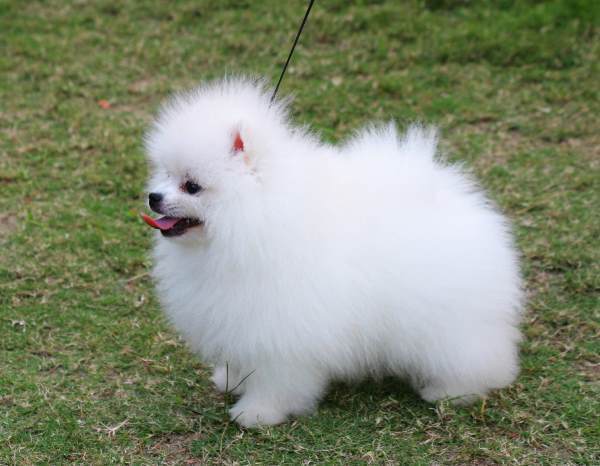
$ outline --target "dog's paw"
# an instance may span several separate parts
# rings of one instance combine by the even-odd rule
[[[231,408],[229,412],[232,420],[236,422],[241,426],[250,428],[260,426],[276,425],[286,421],[287,417],[284,413],[275,409],[270,406],[255,404],[248,405],[248,404],[239,402]]]
[[[443,400],[446,400],[452,404],[458,406],[466,406],[472,404],[483,396],[475,393],[471,394],[462,394],[460,390],[453,389],[449,389],[445,387],[433,386],[426,386],[420,390],[421,397],[426,401],[433,403]]]
[[[215,368],[211,380],[214,384],[216,388],[219,392],[224,393],[229,389],[233,387],[229,386],[231,382],[228,379],[226,366],[219,366]]]
[[[238,373],[229,368],[229,375],[227,372],[227,366],[219,366],[214,369],[211,379],[218,391],[222,393],[228,392],[238,396],[242,395],[245,388],[245,384],[239,380],[239,376]]]

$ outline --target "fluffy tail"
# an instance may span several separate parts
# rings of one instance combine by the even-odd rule
[[[360,130],[342,146],[342,150],[351,157],[363,154],[391,155],[395,157],[417,157],[422,160],[429,160],[433,161],[436,155],[437,141],[437,132],[435,128],[418,125],[411,125],[404,135],[400,136],[395,123],[391,120],[388,124],[368,126]]]

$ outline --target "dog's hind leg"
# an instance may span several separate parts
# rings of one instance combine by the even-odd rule
[[[513,328],[507,328],[484,332],[483,329],[468,338],[456,339],[448,339],[435,349],[435,353],[424,358],[419,377],[421,384],[413,384],[423,399],[430,402],[445,399],[457,405],[469,404],[486,395],[489,391],[507,386],[514,381],[518,373],[518,331]]]

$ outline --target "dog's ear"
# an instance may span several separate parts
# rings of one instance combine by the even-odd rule
[[[231,151],[234,157],[242,157],[245,164],[250,166],[251,162],[248,147],[246,143],[247,137],[247,129],[242,127],[241,125],[237,125],[234,129],[231,134]]]
[[[244,150],[244,142],[241,136],[241,134],[240,130],[236,130],[234,133],[233,144],[233,150],[234,154],[245,151]]]
[[[239,157],[252,171],[259,170],[269,153],[271,134],[268,133],[269,127],[264,128],[251,122],[243,121],[232,127],[230,134],[229,144],[231,156],[235,158]]]

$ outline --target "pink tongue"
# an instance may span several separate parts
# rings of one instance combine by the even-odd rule
[[[155,219],[147,215],[142,213],[141,215],[143,220],[149,225],[154,228],[162,230],[168,230],[172,228],[177,222],[182,219],[175,217],[167,217],[167,216]]]

